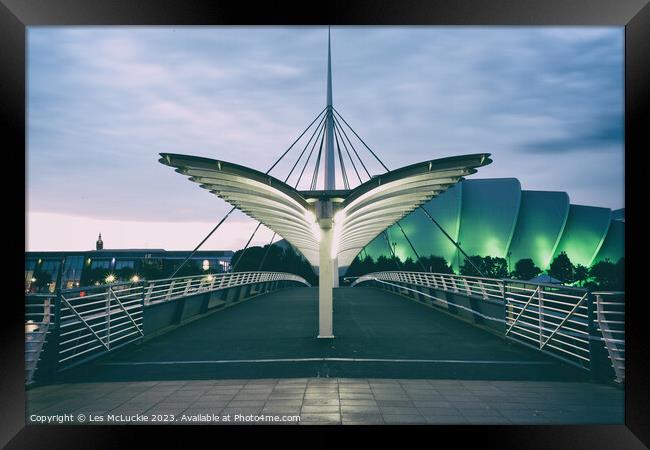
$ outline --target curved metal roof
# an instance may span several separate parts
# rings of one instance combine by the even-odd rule
[[[477,168],[491,163],[488,153],[482,153],[437,159],[407,166],[379,175],[349,191],[332,191],[332,197],[336,197],[334,224],[334,243],[333,256],[338,256],[340,266],[349,265],[359,251],[380,233],[422,204],[428,201],[459,181],[465,176],[475,173]],[[314,208],[315,198],[307,193],[302,193],[274,177],[237,164],[200,157],[165,153],[161,153],[161,163],[175,168],[179,172],[274,231],[289,242],[301,252],[313,266],[319,266],[319,251],[320,229],[317,223]],[[326,191],[321,196],[329,196]]]

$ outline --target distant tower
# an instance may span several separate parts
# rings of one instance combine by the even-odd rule
[[[99,233],[99,236],[97,241],[96,242],[96,250],[103,250],[103,242],[101,237],[101,233]]]

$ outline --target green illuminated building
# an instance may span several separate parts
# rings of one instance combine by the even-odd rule
[[[606,259],[615,262],[624,255],[624,210],[613,211],[607,208],[571,204],[566,192],[536,191],[522,190],[519,181],[514,178],[464,180],[424,205],[427,210],[443,227],[468,255],[488,256],[506,258],[512,266],[520,259],[531,258],[538,267],[545,270],[556,255],[564,250],[573,263],[589,266]],[[440,230],[434,226],[422,211],[416,210],[399,222],[420,256],[436,255],[444,257],[456,270],[463,261],[462,255]],[[382,255],[390,257],[389,240],[398,258],[404,260],[408,257],[418,259],[397,224],[387,230],[388,238],[382,233],[364,248],[365,253],[375,259]]]

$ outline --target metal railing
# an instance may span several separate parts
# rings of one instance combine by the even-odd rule
[[[64,364],[83,359],[91,355],[106,352],[139,339],[143,336],[143,306],[142,301],[143,283],[123,283],[69,291],[61,291],[60,296],[60,317],[58,323],[58,364]]]
[[[50,294],[29,294],[25,295],[26,307],[26,381],[31,382],[43,349],[48,340],[46,336],[53,337],[56,342],[56,356],[54,362],[58,368],[67,368],[138,340],[144,336],[144,311],[147,306],[176,300],[189,296],[237,287],[279,281],[292,281],[310,286],[303,278],[292,274],[276,272],[238,272],[232,273],[171,278],[157,280],[120,283],[63,290]]]
[[[543,284],[533,284],[524,281],[504,280],[505,291],[504,298],[506,325],[505,336],[511,339],[527,345],[583,368],[590,369],[590,332],[588,320],[588,292],[583,289],[574,289],[569,287]]]
[[[144,288],[144,305],[152,303],[172,300],[189,295],[223,289],[242,285],[276,281],[293,281],[310,286],[302,277],[292,274],[277,272],[237,272],[205,276],[205,275],[186,277],[168,278],[146,282]]]
[[[603,345],[606,349],[618,382],[624,380],[624,292],[595,292],[590,294],[587,290],[560,285],[529,282],[511,279],[495,279],[435,273],[386,271],[367,274],[356,279],[351,286],[366,282],[374,282],[385,288],[412,296],[415,292],[419,296],[433,300],[433,304],[448,305],[452,300],[435,293],[430,289],[486,300],[493,300],[503,305],[502,317],[488,317],[466,305],[453,305],[458,309],[467,310],[485,319],[502,322],[505,328],[503,334],[506,338],[536,349],[576,366],[590,370],[599,345]]]
[[[32,294],[26,296],[25,309],[25,378],[28,384],[32,381],[42,349],[51,333],[51,327],[56,321],[55,309],[56,299],[56,294]]]
[[[378,272],[365,275],[358,278],[350,285],[354,286],[365,281],[378,280],[402,283],[460,293],[477,296],[486,299],[490,298],[502,301],[503,297],[503,284],[502,280],[449,274],[420,272],[407,272],[388,271],[384,272]]]
[[[596,313],[593,319],[595,327],[602,335],[612,367],[615,371],[616,379],[619,383],[623,381],[625,377],[625,305],[624,301],[625,297],[623,292],[594,292],[596,307]]]

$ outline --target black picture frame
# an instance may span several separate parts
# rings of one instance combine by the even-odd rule
[[[405,0],[398,1],[376,0],[337,1],[315,5],[306,3],[300,9],[288,2],[281,4],[270,2],[253,5],[244,2],[151,0],[0,0],[0,112],[4,128],[4,174],[25,172],[25,159],[20,152],[26,151],[25,116],[25,96],[26,27],[38,25],[229,25],[233,24],[332,25],[594,25],[625,26],[625,143],[626,197],[645,194],[643,180],[641,158],[650,148],[646,131],[648,127],[650,86],[650,8],[647,0]],[[649,328],[645,323],[648,300],[642,294],[643,277],[636,278],[633,269],[626,273],[627,306],[626,393],[625,425],[587,426],[492,426],[376,427],[364,436],[381,436],[385,430],[397,431],[414,444],[411,433],[416,430],[429,444],[451,442],[460,447],[469,440],[476,440],[485,448],[545,448],[634,449],[650,445],[649,357],[646,342]],[[116,448],[135,444],[133,437],[136,431],[139,438],[163,435],[167,443],[182,445],[189,439],[197,443],[196,427],[38,426],[25,424],[23,304],[19,300],[23,294],[23,285],[17,268],[18,254],[25,254],[17,236],[25,232],[25,223],[17,211],[27,201],[14,180],[5,185],[5,205],[12,200],[4,223],[17,229],[6,228],[4,241],[10,249],[8,278],[12,289],[3,299],[0,351],[2,368],[0,374],[0,444],[9,448]],[[642,220],[634,203],[627,201],[626,252],[629,269],[634,266],[640,246],[636,232]],[[324,445],[328,437],[333,441],[326,445],[341,445],[338,435],[352,431],[349,427],[335,427],[319,437],[301,437],[293,443],[301,446]],[[269,430],[275,434],[281,427],[255,428],[255,433],[245,433],[246,427],[236,434],[240,444],[247,438],[265,436]],[[228,430],[223,427],[202,427],[201,432],[219,433],[219,444]],[[281,431],[314,432],[318,427],[284,427]]]

